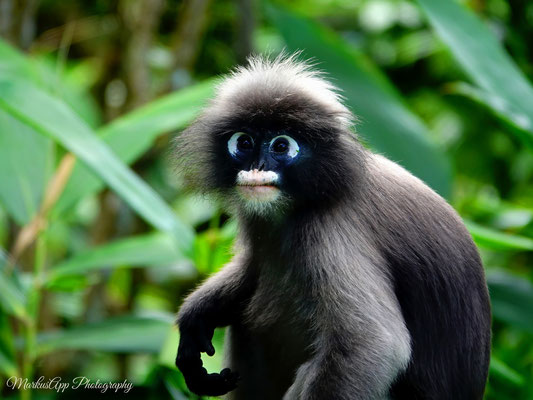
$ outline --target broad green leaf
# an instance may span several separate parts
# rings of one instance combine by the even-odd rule
[[[515,386],[519,386],[520,387],[524,385],[525,381],[524,377],[510,367],[502,361],[494,356],[491,357],[489,370],[491,375],[507,382]]]
[[[454,0],[439,1],[429,0],[418,0],[419,4],[427,15],[431,24],[465,71],[475,83],[489,95],[480,97],[480,101],[484,101],[498,115],[506,114],[506,120],[511,121],[522,131],[529,130],[527,135],[520,134],[521,138],[525,139],[529,145],[533,147],[533,88],[530,83],[503,48],[494,35],[482,21],[472,12]]]
[[[29,79],[35,82],[35,83],[40,82],[40,75],[34,65],[28,61],[26,57],[19,51],[4,41],[0,39],[0,76],[11,75]]]
[[[121,161],[129,164],[133,162],[149,148],[157,137],[164,133],[183,128],[187,124],[194,118],[208,98],[213,94],[214,81],[207,81],[168,95],[115,120],[98,131],[100,136]],[[86,167],[78,164],[75,168],[71,177],[56,207],[56,211],[62,211],[71,206],[83,197],[99,190],[103,187],[103,182]]]
[[[92,126],[96,126],[101,119],[100,111],[96,103],[90,93],[87,87],[74,84],[63,75],[58,75],[58,71],[63,71],[63,68],[57,68],[57,60],[49,56],[27,56],[4,41],[0,39],[0,76],[6,78],[10,76],[16,79],[23,79],[29,81],[53,95],[61,98],[85,121]],[[67,72],[70,66],[66,66]]]
[[[175,241],[168,234],[157,232],[119,240],[82,252],[67,260],[61,263],[54,268],[50,270],[47,280],[53,284],[53,281],[66,275],[79,274],[86,274],[88,271],[119,266],[144,266],[167,265],[182,259],[183,257],[175,246]]]
[[[0,202],[19,225],[25,225],[35,216],[39,209],[46,183],[53,167],[53,143],[49,138],[44,137],[3,110],[0,111]]]
[[[526,279],[511,275],[503,271],[495,271],[487,274],[487,279],[491,300],[493,317],[497,320],[501,321],[511,326],[533,333],[533,285]]]
[[[465,223],[475,241],[479,246],[499,250],[512,250],[533,251],[533,239],[522,236],[500,232],[496,230],[482,226],[470,221],[465,221]]]
[[[33,57],[27,61],[39,66],[45,80],[45,87],[49,93],[62,99],[65,103],[93,129],[100,125],[102,120],[101,110],[96,100],[92,95],[90,91],[91,87],[86,86],[84,82],[76,81],[69,78],[70,71],[74,69],[81,64],[95,64],[95,60],[69,61],[59,69],[58,62],[60,62],[55,55],[47,54]],[[96,81],[88,73],[85,78],[89,85]],[[98,68],[92,67],[91,73],[98,73]]]
[[[358,130],[360,134],[372,148],[398,162],[427,183],[443,196],[449,196],[451,182],[449,162],[443,153],[429,139],[429,133],[420,119],[406,108],[399,95],[383,74],[356,50],[331,31],[311,21],[277,6],[268,6],[268,14],[281,33],[291,51],[302,50],[304,57],[312,57],[318,64],[319,68],[327,72],[336,86],[340,88],[346,99],[346,103],[360,119]]]
[[[55,351],[68,349],[128,353],[141,352],[158,353],[168,334],[173,324],[173,315],[164,314],[155,316],[123,316],[106,320],[101,322],[79,326],[72,329],[40,334],[37,339],[38,351],[40,355]]]
[[[189,254],[194,236],[191,228],[180,222],[169,207],[149,186],[122,163],[103,141],[64,104],[59,100],[36,88],[22,81],[0,79],[0,108],[45,136],[51,137],[73,153],[95,172],[135,210],[148,222],[158,229],[172,234],[176,238],[181,250]]]
[[[16,270],[11,266],[9,264],[7,257],[4,252],[0,249],[0,307],[7,313],[23,319],[27,318],[26,303],[26,299],[24,290],[16,274]]]

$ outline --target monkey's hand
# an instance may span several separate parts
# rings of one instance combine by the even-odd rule
[[[208,373],[204,367],[201,358],[201,352],[204,352],[211,356],[215,354],[215,350],[211,342],[213,336],[214,330],[209,328],[203,323],[197,323],[194,327],[180,328],[180,341],[176,360],[176,364],[182,373],[189,390],[198,395],[209,396],[221,396],[236,388],[239,377],[237,373],[231,371],[227,368],[218,373]]]

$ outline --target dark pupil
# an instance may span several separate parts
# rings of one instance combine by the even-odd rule
[[[285,139],[279,139],[274,142],[273,147],[274,152],[279,153],[283,153],[287,151],[289,146],[288,143],[289,142]]]
[[[253,148],[253,144],[252,140],[249,136],[243,135],[237,139],[237,146],[239,150],[250,150]]]

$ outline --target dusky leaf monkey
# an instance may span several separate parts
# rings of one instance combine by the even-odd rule
[[[240,222],[234,258],[186,299],[177,317],[181,335],[177,363],[191,391],[203,395],[224,395],[229,399],[280,399],[289,400],[420,399],[445,400],[482,399],[486,382],[490,351],[490,310],[488,293],[480,258],[471,237],[456,212],[428,186],[395,163],[362,147],[352,130],[354,118],[342,102],[337,90],[310,66],[287,56],[271,60],[259,57],[251,58],[248,65],[237,69],[219,85],[215,98],[196,121],[177,139],[177,159],[186,183],[198,192],[214,195]],[[209,374],[202,365],[200,352],[215,353],[211,341],[215,327],[229,326],[226,338],[227,370]]]

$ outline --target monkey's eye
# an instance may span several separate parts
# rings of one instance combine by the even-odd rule
[[[231,155],[236,155],[238,151],[244,152],[252,150],[254,146],[254,141],[250,136],[246,134],[241,132],[237,132],[231,136],[228,142],[228,150]]]
[[[278,155],[286,155],[293,159],[300,151],[298,143],[294,139],[289,136],[285,135],[281,135],[273,139],[270,143],[270,150],[274,153]]]

